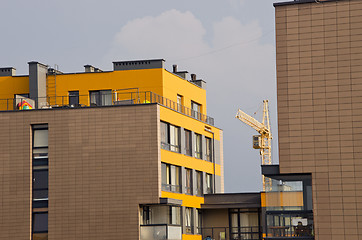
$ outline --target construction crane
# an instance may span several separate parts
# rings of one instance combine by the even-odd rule
[[[272,137],[270,127],[269,113],[268,100],[263,100],[263,117],[262,122],[260,122],[246,113],[239,109],[237,113],[236,118],[255,129],[259,134],[253,136],[253,149],[260,149],[260,153],[262,165],[272,165],[271,152],[271,141]],[[263,175],[263,190],[265,191],[271,187],[271,183]]]

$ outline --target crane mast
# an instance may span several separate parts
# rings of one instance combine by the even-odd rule
[[[272,165],[271,152],[271,141],[272,137],[270,127],[269,109],[268,104],[268,100],[263,100],[263,117],[262,122],[260,122],[246,113],[239,109],[237,113],[236,118],[255,129],[259,134],[253,136],[253,149],[260,149],[261,161],[262,165]],[[263,176],[263,190],[265,191],[266,189],[271,187],[271,182]]]

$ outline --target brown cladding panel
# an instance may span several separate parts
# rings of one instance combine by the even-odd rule
[[[146,203],[158,203],[160,195],[160,164],[159,143],[158,138],[159,110],[158,105],[139,105],[137,106],[109,107],[89,109],[50,110],[19,112],[0,113],[0,188],[2,192],[0,200],[0,239],[30,239],[31,223],[31,124],[47,123],[49,128],[49,239],[139,239],[139,204]]]
[[[362,19],[362,1],[356,0],[330,1],[318,3],[313,2],[309,3],[276,6],[276,29],[278,96],[280,159],[280,173],[312,173],[316,239],[320,240],[325,239],[358,239],[362,234],[362,219],[358,217],[362,207],[362,201],[359,195],[362,173],[359,167],[361,147],[359,135],[362,131],[362,109],[361,105],[362,66],[359,62],[362,58],[362,34],[360,26]],[[340,200],[337,205],[336,200]]]

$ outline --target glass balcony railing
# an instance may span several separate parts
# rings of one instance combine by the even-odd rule
[[[175,226],[163,224],[159,224],[161,225],[141,225],[140,230],[140,239],[143,240],[181,240],[182,238],[182,230],[181,226]]]
[[[58,108],[73,108],[86,107],[103,106],[120,105],[143,104],[156,103],[180,113],[206,123],[210,125],[214,125],[214,120],[213,118],[191,109],[150,91],[141,92],[137,91],[127,92],[123,90],[109,90],[109,93],[104,93],[105,91],[95,94],[90,95],[64,96],[56,96],[40,97],[36,99],[25,98],[18,95],[16,98],[6,99],[0,99],[0,111],[27,110],[35,109]]]

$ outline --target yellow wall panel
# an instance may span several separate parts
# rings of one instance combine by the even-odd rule
[[[161,149],[161,162],[169,163],[169,164],[181,166],[205,172],[210,174],[214,174],[214,172],[213,163],[203,160],[187,156],[179,153],[175,153],[167,150]],[[221,167],[219,164],[215,164],[215,175],[221,176]]]
[[[196,235],[182,234],[182,240],[202,240],[202,235]]]
[[[196,102],[202,105],[201,111],[204,115],[207,113],[206,108],[206,90],[201,88],[174,74],[164,70],[164,97],[176,102],[178,94],[183,96],[184,106],[191,108],[191,100]]]
[[[200,205],[204,203],[204,198],[202,197],[194,196],[185,194],[168,192],[164,191],[161,191],[161,197],[164,198],[170,198],[175,199],[182,200],[182,206],[188,207],[199,208],[202,206]]]

